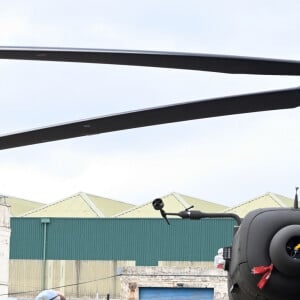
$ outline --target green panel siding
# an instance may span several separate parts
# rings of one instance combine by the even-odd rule
[[[11,257],[17,257],[23,259],[43,259],[43,228],[41,223],[41,219],[32,219],[28,218],[26,222],[24,218],[11,218],[10,223],[11,228],[10,247],[10,253],[16,253]]]
[[[227,219],[205,219],[198,221],[175,219],[170,220],[170,227],[161,219],[106,219],[50,218],[50,222],[47,226],[46,259],[63,260],[135,260],[137,265],[157,265],[157,261],[212,261],[217,252],[218,248],[231,244],[234,221]],[[40,218],[11,218],[11,238],[10,259],[43,259],[43,225]]]

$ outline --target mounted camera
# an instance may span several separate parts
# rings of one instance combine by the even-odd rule
[[[154,209],[157,210],[162,210],[164,206],[164,203],[162,199],[158,198],[156,199],[152,202],[152,204]]]
[[[194,219],[196,220],[204,218],[232,218],[236,220],[237,225],[240,225],[241,221],[240,217],[238,215],[231,213],[207,213],[197,210],[192,210],[190,209],[194,207],[193,206],[189,207],[184,210],[177,213],[172,213],[166,212],[163,210],[164,204],[163,200],[159,198],[156,198],[152,203],[154,209],[156,210],[160,210],[162,216],[167,222],[169,225],[169,222],[167,218],[167,215],[171,215],[180,217],[184,219],[188,218],[189,219]]]

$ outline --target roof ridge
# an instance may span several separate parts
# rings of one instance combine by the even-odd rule
[[[290,197],[280,194],[276,193],[271,193],[278,197],[282,197],[293,201],[294,199]]]
[[[74,194],[66,198],[61,199],[42,206],[34,209],[25,213],[22,215],[20,216],[22,217],[27,215],[33,213],[37,212],[47,207],[50,207],[56,204],[67,200],[68,199],[73,198],[77,196],[81,196],[80,195],[81,192]]]
[[[0,194],[0,195],[5,197],[8,198],[13,198],[19,200],[30,202],[40,204],[42,204],[46,205],[45,203],[36,201],[23,198],[22,198],[15,196],[4,194]]]
[[[270,192],[269,194],[271,197],[272,198],[278,203],[280,207],[285,207],[284,203],[280,200],[276,194]]]
[[[111,216],[114,217],[118,217],[127,213],[144,207],[148,205],[154,201],[154,200],[150,201],[149,201],[141,205],[135,206],[119,213],[115,215]],[[157,197],[160,198],[164,198],[168,196],[172,195],[178,200],[173,191],[172,193],[170,193],[161,197]],[[187,205],[186,207],[188,207]]]
[[[260,198],[261,198],[269,194],[268,192],[266,193],[265,193],[252,199],[244,201],[235,206],[227,208],[228,209],[223,210],[223,212],[226,212],[231,210],[236,209],[247,203],[250,203],[259,199]]]
[[[110,198],[97,195],[93,194],[94,193],[90,193],[82,192],[84,193],[88,196],[91,196],[105,199],[111,201],[117,202],[125,204],[134,205],[134,204],[118,200]]]
[[[190,206],[190,204],[184,200],[185,199],[181,196],[182,195],[176,192],[172,192],[171,195],[173,195],[175,198],[176,199],[185,207],[183,208],[189,208]]]
[[[141,208],[153,202],[154,201],[149,201],[141,205],[136,206],[138,205],[136,205],[133,207],[121,212],[117,214],[112,216],[113,217],[118,217],[127,213]]]
[[[105,216],[101,210],[97,208],[95,204],[93,202],[88,196],[86,193],[82,192],[79,193],[80,196],[86,203],[96,214],[99,217],[105,217]]]
[[[228,208],[228,206],[223,204],[221,204],[214,202],[210,201],[200,198],[199,198],[192,196],[180,193],[175,193],[177,194],[181,195],[179,196],[187,197],[191,198],[197,201],[206,202],[204,203],[211,204],[221,206]]]

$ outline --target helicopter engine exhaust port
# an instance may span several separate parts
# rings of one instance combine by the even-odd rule
[[[277,270],[284,274],[288,276],[300,276],[300,225],[289,225],[279,230],[274,236],[270,244],[270,257],[273,263]]]

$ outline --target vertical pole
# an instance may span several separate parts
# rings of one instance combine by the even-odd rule
[[[0,300],[8,300],[9,275],[9,259],[10,239],[11,233],[10,222],[10,218],[9,205],[5,202],[5,197],[0,195],[0,267]]]
[[[47,223],[48,225],[50,223],[50,219],[46,218],[42,218],[41,220],[41,224],[42,222],[44,228],[43,235],[43,257],[42,274],[42,290],[45,290],[46,288],[46,262],[47,254],[46,250],[47,244]]]

